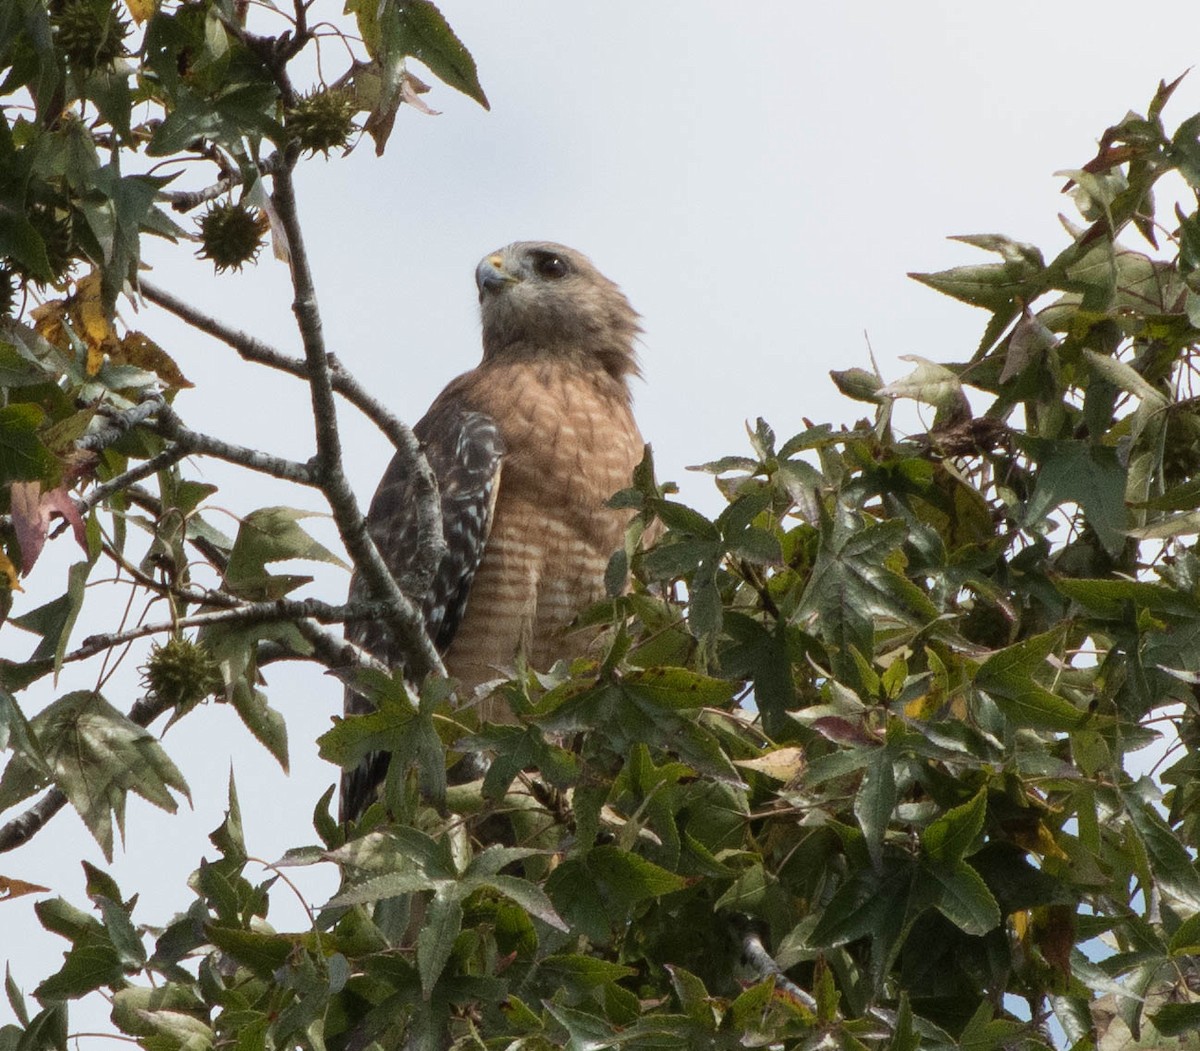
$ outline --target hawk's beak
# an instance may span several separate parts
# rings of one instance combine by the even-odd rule
[[[486,292],[497,292],[506,286],[515,283],[517,279],[505,269],[502,254],[496,253],[484,258],[478,265],[476,271],[476,281],[481,299]]]

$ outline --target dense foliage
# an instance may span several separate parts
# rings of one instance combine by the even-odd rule
[[[114,1026],[148,1049],[421,1047],[956,1048],[1195,1046],[1200,1023],[1200,735],[1196,687],[1200,679],[1200,422],[1191,359],[1200,333],[1200,114],[1169,131],[1161,116],[1174,85],[1103,134],[1097,156],[1070,176],[1082,221],[1056,258],[1002,236],[961,238],[1001,260],[914,277],[991,315],[976,353],[961,364],[922,362],[895,383],[858,369],[833,378],[871,417],[846,429],[820,424],[782,441],[760,420],[746,454],[705,465],[728,502],[715,521],[676,501],[648,458],[618,502],[637,516],[572,666],[519,671],[504,689],[518,722],[485,726],[454,698],[409,601],[381,567],[341,471],[333,393],[365,412],[422,468],[412,434],[325,357],[290,174],[298,161],[371,136],[381,153],[399,104],[425,108],[408,57],[486,105],[469,55],[429,0],[349,1],[362,41],[336,80],[295,87],[295,61],[318,44],[303,0],[284,13],[229,0],[16,0],[0,6],[1,477],[4,507],[0,592],[6,616],[20,575],[49,592],[35,564],[57,518],[82,550],[59,596],[3,625],[38,637],[29,660],[0,664],[0,810],[35,804],[0,828],[0,850],[18,848],[69,802],[109,856],[130,790],[169,810],[189,790],[170,758],[198,703],[229,703],[276,758],[286,759],[286,722],[261,689],[258,667],[285,658],[336,670],[379,709],[338,723],[319,742],[323,756],[345,766],[380,748],[394,756],[383,799],[345,828],[317,801],[314,844],[290,851],[266,881],[253,882],[232,783],[227,818],[165,927],[148,927],[132,889],[87,866],[89,904],[40,899],[40,921],[69,942],[63,966],[26,996],[7,982],[16,1024],[0,1027],[3,1051],[67,1047],[71,1001],[107,990]],[[316,457],[302,465],[190,430],[170,406],[185,379],[164,350],[116,321],[117,297],[140,294],[264,366],[299,376],[313,388]],[[268,237],[292,273],[304,359],[290,359],[138,279],[142,235],[192,240],[218,271],[250,264]],[[229,539],[204,518],[214,495],[184,459],[210,455],[321,491],[371,601],[291,597],[307,578],[270,571],[283,559],[342,560],[306,534],[298,511],[251,509]],[[97,660],[131,645],[144,647],[145,695],[119,705],[96,689],[67,692],[39,713],[25,710],[21,691],[70,662]],[[343,884],[303,931],[276,931],[268,914],[290,866],[337,865]],[[364,615],[392,618],[421,688],[341,643],[336,624]],[[123,610],[132,583],[160,618],[73,640],[87,582],[105,564],[116,582],[87,590],[88,605]],[[891,409],[903,397],[933,407],[926,433],[897,435]],[[478,781],[446,774],[465,752],[491,758]],[[424,543],[435,558],[440,535],[427,493]],[[167,714],[177,725],[161,743],[144,728]],[[1155,189],[1188,202],[1156,216]],[[0,877],[8,898],[42,890]]]

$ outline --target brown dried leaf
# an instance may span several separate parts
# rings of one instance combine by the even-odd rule
[[[7,900],[34,893],[50,893],[50,888],[20,880],[7,877],[0,875],[0,901]]]
[[[156,343],[141,332],[134,331],[128,333],[122,338],[114,355],[114,359],[143,369],[155,373],[169,389],[190,388],[194,386],[184,375],[175,361]]]
[[[430,87],[411,74],[406,72],[401,78],[400,89],[401,101],[427,116],[434,116],[441,115],[441,111],[434,110],[421,99],[420,95],[428,92]]]

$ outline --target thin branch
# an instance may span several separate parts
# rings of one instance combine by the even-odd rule
[[[815,1012],[818,1007],[816,999],[809,993],[787,978],[779,964],[767,951],[759,935],[751,930],[743,934],[742,945],[743,958],[761,978],[771,976],[775,978],[776,987],[783,990],[808,1009]]]
[[[307,379],[306,365],[302,360],[292,357],[249,334],[233,328],[200,310],[150,281],[143,279],[139,282],[139,290],[146,299],[164,308],[194,328],[209,335],[230,346],[245,360],[266,365],[302,378]]]
[[[67,797],[57,788],[51,788],[38,802],[0,828],[0,853],[13,850],[28,842],[56,814],[67,804]]]
[[[333,670],[341,670],[349,666],[362,666],[385,672],[389,670],[384,664],[359,647],[348,642],[309,619],[301,619],[296,622],[297,629],[313,647],[312,659]],[[0,853],[11,851],[25,844],[44,827],[69,801],[57,787],[51,787],[38,802],[0,828]],[[162,714],[170,709],[171,705],[152,695],[144,695],[131,708],[127,717],[138,726],[147,727]],[[259,647],[260,663],[264,665],[276,660],[297,659],[300,655],[268,642]],[[360,604],[356,608],[344,607],[349,614],[365,616],[378,609],[378,604]],[[176,620],[172,625],[159,625],[168,628],[186,624],[187,620]]]
[[[103,423],[90,433],[82,436],[75,443],[76,448],[89,451],[101,451],[114,443],[129,432],[133,427],[142,424],[162,411],[166,404],[161,393],[157,390],[151,390],[144,393],[138,403],[130,408],[122,410],[101,409],[104,417]]]
[[[293,306],[304,347],[313,407],[317,444],[316,473],[347,551],[366,584],[369,594],[387,601],[394,612],[386,619],[407,658],[406,665],[414,678],[419,679],[430,671],[445,672],[441,659],[426,630],[421,610],[401,591],[366,529],[366,523],[344,473],[331,375],[322,332],[321,319],[298,216],[290,167],[275,176],[273,201],[287,239],[295,298]]]
[[[94,507],[115,494],[127,489],[135,483],[154,474],[172,465],[188,455],[188,450],[177,444],[168,447],[158,454],[140,464],[89,490],[77,501],[81,514],[85,514]]]
[[[390,671],[386,663],[381,661],[365,650],[310,620],[302,620],[295,623],[298,631],[313,648],[313,655],[301,654],[274,641],[264,641],[259,644],[256,663],[261,666],[285,660],[314,660],[334,671],[342,671],[348,667],[363,667],[386,673]]]
[[[212,456],[283,480],[314,487],[318,484],[312,469],[307,465],[221,440],[187,428],[171,408],[164,403],[157,415],[157,431],[190,453]]]
[[[236,186],[242,184],[244,180],[240,170],[234,170],[210,186],[194,191],[163,191],[160,195],[169,202],[173,210],[181,213],[189,211],[208,201],[215,199],[227,193]],[[275,152],[259,164],[259,172],[261,176],[272,175],[284,164],[282,154]]]
[[[197,535],[186,538],[188,542],[219,572],[223,574],[228,564],[228,554],[207,538]],[[127,494],[131,502],[136,506],[158,517],[162,514],[162,501],[142,487],[136,484],[129,487]]]
[[[445,551],[440,508],[435,478],[412,430],[364,388],[333,355],[327,355],[331,387],[372,420],[406,459],[414,482],[414,496],[419,538],[417,554],[413,563],[415,570],[402,585],[407,594],[424,594]],[[288,355],[251,335],[228,326],[150,282],[142,280],[140,288],[146,299],[164,308],[193,327],[227,344],[245,360],[264,365],[306,380],[309,375],[307,362]]]
[[[324,624],[376,619],[388,612],[387,603],[374,601],[334,605],[310,598],[300,600],[290,599],[245,603],[235,608],[200,613],[163,622],[144,624],[121,632],[96,634],[85,638],[79,647],[62,657],[63,664],[84,660],[104,651],[148,636],[173,632],[182,628],[211,626],[221,624],[247,625],[308,619]]]

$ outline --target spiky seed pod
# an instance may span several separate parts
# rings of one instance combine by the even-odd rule
[[[237,270],[247,263],[254,262],[263,245],[264,218],[259,211],[232,201],[217,201],[199,218],[198,223],[202,245],[197,256],[213,261],[217,273],[231,268]]]
[[[141,668],[143,685],[148,694],[163,703],[177,709],[185,709],[195,705],[221,688],[223,681],[217,664],[207,647],[189,638],[181,636],[152,647],[146,664]]]
[[[125,52],[123,42],[130,30],[130,22],[122,18],[113,0],[67,0],[52,7],[51,21],[55,31],[55,42],[73,68],[82,72],[89,72],[108,65]]]
[[[288,110],[286,117],[286,127],[291,137],[300,143],[301,148],[314,154],[320,152],[328,156],[329,150],[346,147],[356,129],[353,119],[353,105],[342,91],[317,89],[299,99],[295,107]]]

